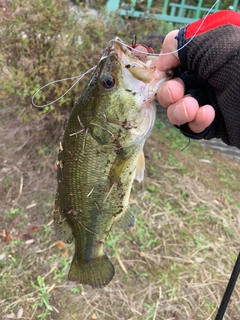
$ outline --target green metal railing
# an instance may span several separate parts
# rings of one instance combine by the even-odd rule
[[[188,5],[188,1],[184,0],[180,0],[179,3],[171,2],[168,0],[164,0],[162,8],[160,13],[154,13],[152,9],[153,1],[151,0],[146,1],[145,11],[136,10],[137,0],[131,0],[131,3],[126,5],[119,0],[109,0],[107,3],[107,9],[108,13],[115,12],[122,16],[133,17],[137,18],[143,16],[145,17],[151,15],[152,18],[169,22],[181,24],[185,24],[190,23],[206,15],[210,8],[208,7],[204,7],[204,0],[199,0],[197,6]],[[231,6],[231,10],[237,10],[239,4],[239,0],[234,0]],[[221,2],[220,0],[216,5],[211,12],[215,12],[219,10]]]

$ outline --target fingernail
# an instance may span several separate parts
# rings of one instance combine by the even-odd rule
[[[176,104],[176,105],[173,112],[174,116],[176,120],[182,123],[185,123],[189,121],[189,118],[184,101],[180,102],[182,103]]]
[[[165,90],[162,90],[162,93],[161,97],[165,104],[167,104],[165,92]]]
[[[168,103],[173,103],[171,92],[169,89],[169,87],[167,83],[164,87],[164,90],[162,90],[162,97],[164,101],[168,106],[170,104]]]

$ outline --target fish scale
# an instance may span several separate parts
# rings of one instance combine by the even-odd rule
[[[62,143],[62,150],[59,154],[58,161],[62,163],[62,167],[58,169],[58,193],[61,194],[58,205],[61,209],[60,215],[64,221],[64,225],[69,225],[75,238],[76,252],[69,275],[69,279],[83,283],[91,284],[95,287],[99,287],[103,286],[110,281],[114,274],[114,269],[111,263],[103,252],[103,245],[107,236],[111,229],[114,222],[123,214],[127,207],[130,190],[133,178],[130,173],[134,171],[135,166],[133,161],[126,168],[126,181],[122,182],[120,177],[118,181],[111,181],[116,183],[109,194],[111,188],[109,176],[111,170],[114,162],[118,156],[115,145],[105,146],[101,146],[92,138],[91,134],[84,131],[73,136],[69,136],[73,133],[73,129],[77,131],[79,127],[72,126],[71,129],[66,129]],[[131,154],[134,152],[137,156],[143,143],[137,147],[129,147],[127,151]],[[107,271],[107,276],[103,273],[101,277],[99,271],[105,268]],[[92,275],[90,280],[88,273],[92,273],[93,265],[96,279]],[[68,121],[71,122],[73,117],[78,118],[74,112]],[[68,150],[74,150],[71,155]],[[79,126],[79,122],[75,121],[75,124]],[[72,209],[74,213],[69,213]],[[101,256],[101,260],[96,258]]]
[[[108,46],[92,76],[75,105],[69,117],[60,147],[57,163],[57,174],[58,184],[55,203],[54,216],[54,222],[58,237],[66,243],[71,243],[75,238],[75,252],[68,276],[69,280],[90,285],[95,288],[100,288],[108,284],[114,276],[114,267],[103,250],[104,243],[113,226],[129,227],[134,225],[135,219],[128,209],[128,205],[132,184],[135,177],[142,179],[144,168],[143,146],[147,137],[150,133],[155,119],[154,91],[163,81],[158,79],[154,81],[155,67],[149,67],[149,78],[147,78],[146,65],[135,57],[117,40]],[[143,87],[148,91],[147,80],[149,84],[149,92],[143,92]],[[128,59],[127,68],[122,59]],[[131,69],[131,59],[133,63]]]

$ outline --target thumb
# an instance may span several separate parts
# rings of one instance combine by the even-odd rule
[[[176,37],[178,34],[179,30],[174,30],[167,34],[167,35],[164,40],[162,47],[162,50],[156,62],[156,65],[157,69],[161,70],[165,70],[174,68],[181,64],[178,56],[177,47],[178,45]]]

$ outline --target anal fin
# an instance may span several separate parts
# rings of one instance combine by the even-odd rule
[[[127,208],[127,209],[124,213],[120,219],[120,220],[117,221],[116,226],[120,228],[127,229],[132,227],[135,226],[136,222],[136,220],[130,209],[131,208]]]

